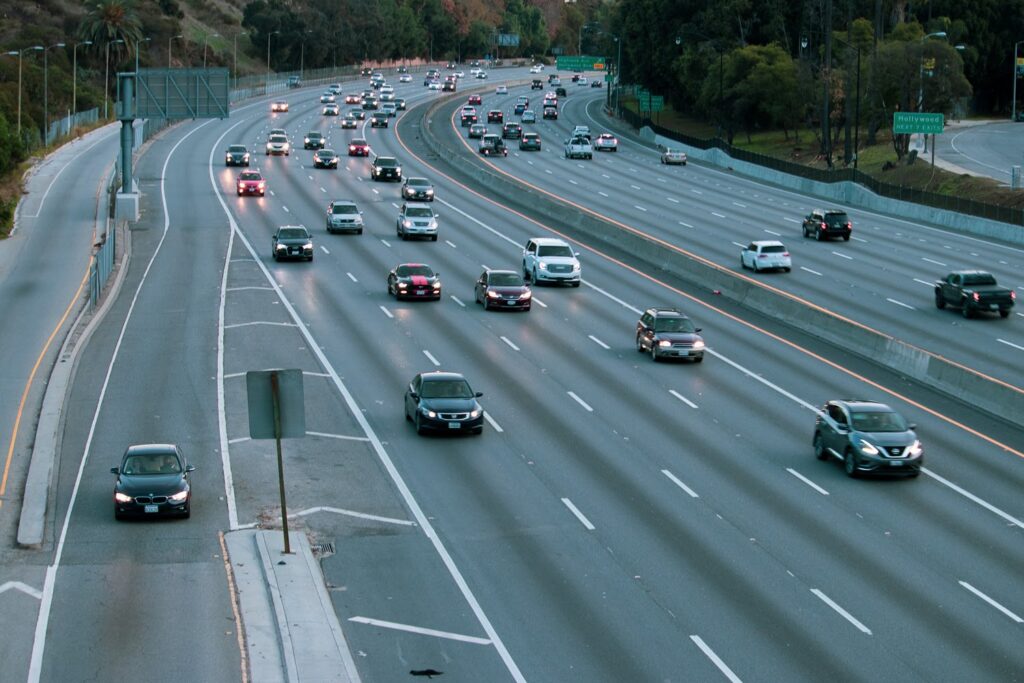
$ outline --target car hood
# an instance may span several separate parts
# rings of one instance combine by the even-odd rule
[[[470,412],[480,407],[475,398],[425,398],[421,397],[420,405],[436,412]]]
[[[656,335],[657,339],[663,341],[691,343],[701,339],[700,335],[696,333],[676,332],[657,332]]]
[[[529,288],[524,286],[496,286],[492,285],[487,288],[490,291],[496,292],[502,296],[511,295],[521,295],[530,290]]]
[[[405,219],[410,222],[414,225],[421,226],[431,225],[435,219],[432,217],[414,217],[406,216]]]
[[[281,245],[294,246],[301,246],[307,244],[312,240],[309,238],[278,238],[277,243]]]
[[[565,265],[576,266],[577,261],[574,257],[556,256],[543,256],[538,258],[540,262],[551,265]]]
[[[120,475],[116,485],[117,490],[131,496],[153,494],[164,495],[176,493],[186,488],[186,481],[181,473],[169,474],[125,475]]]
[[[333,223],[355,223],[362,222],[361,214],[354,214],[350,213],[342,214],[337,214],[331,213],[329,216],[329,220]]]
[[[899,432],[868,432],[854,431],[853,435],[869,442],[874,445],[884,447],[905,447],[911,445],[917,438],[915,432],[910,430]]]

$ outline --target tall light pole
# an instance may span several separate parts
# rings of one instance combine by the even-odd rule
[[[22,56],[25,51],[43,51],[44,47],[40,45],[26,48],[16,51],[9,51],[7,54],[12,56],[17,55],[19,60],[18,73],[18,103],[17,126],[17,130],[20,138],[21,122],[22,81]]]
[[[208,39],[211,37],[220,37],[220,33],[215,33],[211,34],[204,34],[203,60],[203,67],[205,70],[207,63],[207,53]]]
[[[65,43],[57,43],[47,46],[44,50],[44,104],[43,135],[43,145],[46,146],[47,142],[47,137],[49,125],[48,112],[48,50],[55,48],[61,48],[65,47]]]
[[[927,39],[931,37],[947,39],[947,34],[943,31],[925,34],[921,39],[921,53],[919,63],[919,84],[918,113],[923,112],[923,106],[924,102],[923,97],[924,61],[924,44]],[[927,143],[928,137],[925,133],[923,138],[924,144],[923,151],[927,154]]]
[[[73,117],[77,112],[77,47],[81,45],[92,45],[94,41],[88,40],[80,42],[74,44],[73,49],[73,90],[72,113]]]
[[[135,73],[138,74],[139,70],[139,50],[140,52],[139,44],[145,42],[151,42],[152,39],[150,37],[146,37],[140,39],[135,46]]]
[[[305,36],[312,33],[314,31],[308,29],[303,32],[302,37],[300,41],[300,82],[304,80],[304,50]]]
[[[183,38],[183,34],[177,34],[179,35],[172,36],[168,38],[168,68],[172,67],[171,66],[171,56],[172,42],[174,39]]]
[[[1014,45],[1013,74],[1013,78],[1011,116],[1011,121],[1016,121],[1016,91],[1017,81],[1019,76],[1017,63],[1018,59],[1018,48],[1024,41],[1017,41]]]
[[[108,118],[109,83],[109,49],[111,44],[124,44],[124,39],[115,39],[106,43],[106,68],[105,72],[104,103],[104,119]]]
[[[234,34],[233,41],[233,69],[235,85],[236,90],[238,86],[237,82],[238,78],[237,71],[237,40],[239,36],[249,35],[247,32],[242,32]]]
[[[618,113],[620,109],[620,99],[622,64],[621,56],[622,52],[622,39],[616,35],[615,41],[618,45],[617,52],[617,57],[615,69],[615,109]]]
[[[267,36],[267,66],[266,89],[269,89],[270,73],[271,75],[270,64],[270,47],[271,37],[276,34],[280,33],[279,29],[274,31],[269,32]]]
[[[857,169],[859,149],[859,132],[860,94],[861,50],[858,46],[854,45],[833,35],[833,39],[840,43],[856,50],[857,54],[856,71],[857,69],[856,86],[856,98],[854,128],[854,139],[852,156],[853,166],[855,170]],[[849,128],[847,127],[846,135],[847,145],[847,152],[849,152],[848,142]],[[845,163],[850,163],[850,156],[848,153]]]

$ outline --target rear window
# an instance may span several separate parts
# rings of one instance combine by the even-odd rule
[[[990,274],[972,274],[963,276],[963,284],[968,286],[981,285],[996,285],[997,283],[995,277]]]
[[[761,248],[762,253],[785,253],[785,247],[781,245],[768,245]]]
[[[849,220],[848,215],[844,213],[834,212],[829,212],[825,214],[825,220],[830,223],[845,223]]]

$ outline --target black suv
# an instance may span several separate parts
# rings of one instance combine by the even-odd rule
[[[371,169],[371,179],[375,181],[382,180],[390,180],[401,181],[402,177],[402,171],[401,166],[396,158],[390,157],[379,156],[374,159]]]
[[[666,358],[677,358],[690,359],[698,363],[703,361],[705,344],[700,334],[702,328],[696,328],[691,320],[684,314],[676,309],[666,308],[649,308],[642,315],[636,326],[636,348],[638,352],[649,352],[654,361]]]
[[[848,242],[852,232],[852,223],[846,213],[841,210],[823,210],[819,209],[813,211],[803,220],[803,237],[814,237],[818,240],[834,237],[841,237]]]
[[[322,149],[325,147],[326,141],[322,133],[311,131],[306,134],[304,138],[304,149]]]
[[[818,460],[825,460],[832,456],[842,461],[848,476],[855,477],[862,473],[917,477],[923,464],[923,448],[914,431],[916,425],[907,423],[903,417],[884,404],[868,400],[845,399],[828,401],[817,416],[812,444]]]
[[[371,128],[375,128],[382,127],[387,128],[389,123],[389,115],[384,112],[374,112],[371,116]]]

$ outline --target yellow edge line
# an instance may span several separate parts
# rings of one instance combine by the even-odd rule
[[[487,202],[566,239],[579,244],[594,253],[640,276],[752,330],[756,331],[849,376],[865,383],[882,392],[899,399],[949,424],[1023,459],[1024,453],[893,390],[838,364],[795,343],[697,298],[627,264],[577,239],[572,238],[553,228],[494,200],[451,178],[411,151],[402,139],[396,123],[395,134],[398,142],[408,154],[455,185]],[[601,219],[608,221],[625,229],[655,241],[679,252],[722,270],[720,266],[633,228],[554,195],[501,170],[491,162],[485,161],[492,168],[516,181]],[[833,313],[810,302],[805,302],[810,306],[827,313]],[[773,288],[767,287],[798,301],[804,301]],[[454,120],[454,111],[449,124],[458,133]],[[459,134],[460,141],[472,152],[471,148]],[[834,314],[838,318],[847,320],[841,316]]]

